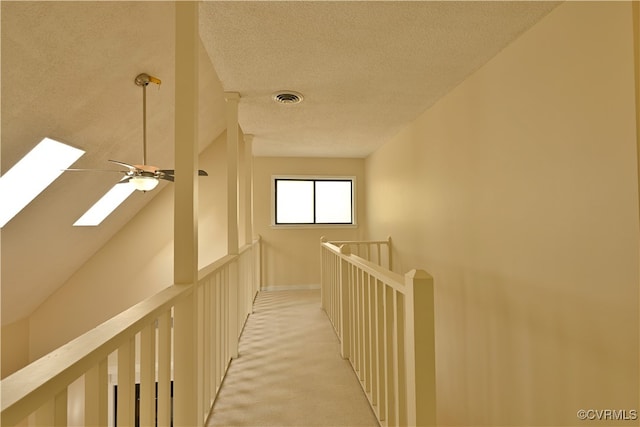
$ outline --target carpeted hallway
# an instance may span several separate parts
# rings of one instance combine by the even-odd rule
[[[320,290],[297,290],[260,292],[256,300],[253,313],[249,318],[239,345],[240,357],[232,362],[207,426],[378,426],[377,422],[357,379],[348,362],[340,357],[338,340],[327,317],[320,307]]]

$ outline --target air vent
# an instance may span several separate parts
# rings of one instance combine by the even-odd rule
[[[303,98],[302,94],[296,92],[290,91],[284,91],[275,93],[272,97],[275,102],[283,104],[296,104],[302,102]]]

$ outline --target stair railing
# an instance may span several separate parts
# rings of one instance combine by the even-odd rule
[[[433,279],[429,274],[421,270],[413,270],[402,276],[352,253],[353,242],[328,242],[322,238],[321,245],[321,277],[322,305],[333,325],[341,344],[342,357],[349,360],[381,426],[433,426],[436,422],[434,318]]]
[[[258,289],[260,238],[242,248],[238,255],[227,255],[200,271],[197,284],[173,285],[132,307],[9,376],[1,381],[1,425],[14,426],[34,417],[36,426],[68,426],[68,387],[80,377],[84,378],[84,426],[109,426],[109,356],[115,351],[117,363],[117,412],[115,419],[118,427],[139,425],[184,426],[194,417],[172,401],[172,381],[175,395],[194,382],[181,377],[182,364],[196,362],[194,390],[187,390],[196,400],[198,427],[205,423],[232,358],[237,357],[238,340]],[[140,381],[139,404],[135,402],[136,376]],[[184,348],[180,342],[194,342],[196,348]],[[139,420],[134,419],[139,411]]]

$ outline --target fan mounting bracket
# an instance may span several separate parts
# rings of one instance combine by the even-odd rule
[[[148,85],[150,83],[154,83],[159,85],[161,84],[161,80],[155,77],[149,75],[145,73],[142,73],[137,76],[136,77],[134,81],[136,85],[143,87]]]

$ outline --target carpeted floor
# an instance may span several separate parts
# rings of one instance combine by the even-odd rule
[[[327,317],[320,307],[320,290],[263,291],[258,295],[254,308],[254,312],[249,318],[240,342],[239,351],[240,357],[232,362],[207,426],[379,426],[348,362],[340,357],[338,340]]]

